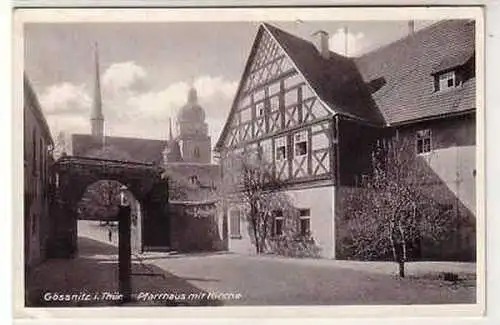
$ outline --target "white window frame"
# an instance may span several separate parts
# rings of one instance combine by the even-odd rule
[[[294,147],[293,145],[294,151],[294,156],[296,157],[300,157],[307,156],[309,150],[308,146],[307,131],[300,131],[302,132],[298,132],[293,135]],[[298,154],[298,145],[302,143],[306,144],[305,145],[305,152],[301,154]]]
[[[282,137],[275,140],[275,160],[278,161],[283,161],[287,160],[287,142],[286,137]],[[283,153],[282,157],[279,159],[279,158],[281,155],[278,154],[283,147]]]
[[[431,129],[421,129],[416,132],[416,143],[415,141],[417,155],[424,155],[429,153],[432,152],[432,134]],[[419,146],[419,142],[421,145],[421,151],[419,147]],[[426,146],[426,140],[428,140],[428,144]]]
[[[278,237],[283,235],[284,231],[284,217],[282,211],[277,211],[274,213],[273,226],[273,236],[274,236]],[[280,233],[277,232],[277,223],[278,219],[281,223]],[[281,212],[279,215],[278,212]]]
[[[260,117],[265,116],[265,101],[260,101],[255,104],[255,113],[256,117]]]
[[[299,211],[299,234],[302,236],[310,236],[311,234],[311,212],[309,208],[300,208]],[[303,231],[302,226],[302,220],[308,220],[308,227],[307,231]],[[307,211],[307,215],[300,215],[302,211]]]
[[[455,88],[457,85],[457,77],[455,69],[447,72],[438,74],[437,79],[438,91],[444,91]],[[449,83],[451,81],[452,85],[450,87]]]
[[[280,104],[279,93],[274,95],[273,95],[269,98],[270,106],[270,111],[273,112],[279,111],[280,107],[279,108]]]

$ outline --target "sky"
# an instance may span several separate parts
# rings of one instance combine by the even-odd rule
[[[30,23],[25,25],[24,52],[25,70],[33,85],[54,138],[61,132],[68,134],[90,132],[90,115],[95,79],[94,46],[98,43],[98,48],[104,118],[106,135],[159,139],[167,139],[169,118],[174,120],[179,109],[185,104],[189,87],[192,83],[197,90],[200,105],[205,109],[212,145],[216,142],[228,115],[233,99],[260,22],[192,22],[140,23],[94,23]],[[329,32],[331,50],[340,53],[344,53],[346,33],[343,27],[347,27],[348,56],[357,56],[404,37],[408,32],[407,21],[376,22],[362,21],[351,22],[333,21],[273,21],[268,22],[298,36],[312,41],[312,34],[319,29]],[[432,21],[416,21],[415,26],[417,30],[432,23]]]

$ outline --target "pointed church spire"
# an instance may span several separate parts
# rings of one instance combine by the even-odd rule
[[[103,135],[104,119],[102,111],[102,103],[100,81],[99,61],[98,52],[98,46],[96,42],[94,49],[95,70],[94,95],[91,116],[91,135],[102,137]]]
[[[173,140],[172,129],[172,120],[170,116],[169,119],[169,141],[172,141]]]

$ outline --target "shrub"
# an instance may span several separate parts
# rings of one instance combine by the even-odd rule
[[[312,236],[305,236],[295,235],[293,236],[285,236],[274,238],[269,242],[269,252],[275,254],[283,256],[291,257],[308,258],[315,258],[320,257],[320,253],[321,249],[317,246]]]

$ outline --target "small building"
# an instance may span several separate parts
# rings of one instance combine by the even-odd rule
[[[51,173],[53,141],[48,125],[42,111],[40,104],[28,78],[25,73],[24,78],[24,101],[23,105],[24,111],[23,119],[24,129],[23,135],[24,139],[24,260],[26,271],[46,258],[51,228],[51,221],[49,213],[50,195],[53,184],[53,178]]]
[[[474,219],[475,214],[476,130],[475,28],[474,21],[462,20],[440,21],[415,33],[411,27],[406,37],[358,57],[349,57],[329,51],[329,34],[323,30],[315,34],[316,42],[307,41],[267,23],[260,24],[228,117],[215,149],[221,155],[223,175],[231,168],[224,160],[230,153],[257,150],[270,165],[274,177],[282,182],[281,191],[287,194],[300,213],[299,232],[311,234],[325,258],[349,258],[343,255],[341,238],[342,228],[341,211],[345,190],[357,186],[360,178],[370,167],[373,146],[380,139],[397,134],[410,140],[415,158],[425,158],[436,180],[433,186],[440,188],[442,205],[449,205],[455,214]],[[224,210],[223,221],[228,224],[228,245],[230,252],[253,253],[252,239],[248,231],[248,222],[238,205],[229,205]],[[475,252],[475,227],[464,227],[453,243],[422,253],[422,257],[464,259],[473,259]],[[279,231],[280,216],[276,214],[273,231]]]

